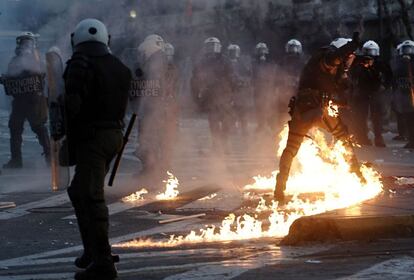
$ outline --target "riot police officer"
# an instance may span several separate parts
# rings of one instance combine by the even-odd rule
[[[375,146],[380,147],[385,147],[382,131],[383,117],[385,114],[385,91],[391,88],[392,84],[392,72],[390,66],[379,59],[380,51],[379,45],[374,41],[370,40],[363,45],[361,55],[357,56],[351,68],[351,73],[353,84],[353,96],[352,105],[354,134],[358,143],[364,145],[372,144],[368,137],[368,114],[370,113],[375,139],[374,140]]]
[[[21,149],[22,141],[22,136],[25,120],[29,120],[28,121],[32,130],[36,135],[41,146],[47,163],[50,163],[50,143],[48,133],[46,126],[47,118],[47,100],[44,94],[44,78],[45,74],[36,45],[36,38],[34,34],[30,32],[24,32],[16,38],[16,44],[15,55],[9,63],[7,74],[3,79],[5,89],[7,94],[13,97],[11,114],[9,119],[10,139],[11,159],[2,167],[7,168],[20,168],[23,166]]]
[[[228,147],[228,138],[234,117],[234,101],[233,90],[234,90],[232,69],[230,61],[222,53],[222,46],[220,40],[214,37],[209,37],[204,42],[204,53],[202,57],[194,66],[191,81],[191,92],[194,99],[200,110],[207,113],[211,135],[213,149],[217,152],[222,151],[226,151]]]
[[[414,65],[414,42],[410,40],[407,40],[398,45],[397,50],[398,55],[396,65],[394,72],[394,82],[393,105],[397,114],[400,130],[402,126],[407,132],[409,141],[404,148],[414,149],[414,127],[413,123],[414,115],[413,77]]]
[[[255,56],[253,62],[253,73],[252,81],[253,87],[257,126],[257,132],[269,131],[273,132],[277,122],[277,104],[278,98],[277,93],[276,66],[269,58],[269,49],[266,43],[260,42],[255,46]]]
[[[296,155],[307,132],[313,127],[318,126],[328,130],[337,139],[343,141],[352,154],[352,157],[350,161],[351,169],[364,181],[359,164],[353,152],[352,146],[346,126],[342,122],[340,118],[329,114],[328,107],[329,101],[338,100],[337,96],[341,95],[346,84],[343,69],[349,65],[354,57],[353,53],[359,46],[359,34],[355,33],[352,40],[343,38],[339,38],[333,41],[330,46],[321,49],[319,52],[312,56],[303,69],[300,80],[295,102],[291,109],[292,111],[292,118],[289,122],[289,133],[286,147],[281,155],[279,166],[279,172],[276,179],[276,184],[274,196],[275,200],[281,203],[285,203],[285,197],[284,193],[289,175],[290,169],[293,159]]]
[[[109,217],[104,195],[104,179],[111,161],[120,150],[123,142],[122,127],[128,99],[128,91],[130,86],[131,76],[130,70],[109,52],[109,45],[110,37],[104,24],[96,19],[85,19],[78,24],[71,36],[73,55],[67,63],[64,76],[66,96],[65,103],[67,118],[67,135],[69,150],[69,162],[76,165],[75,173],[68,191],[69,196],[74,207],[83,244],[84,250],[83,255],[74,262],[77,267],[87,269],[75,274],[75,279],[79,280],[88,279],[115,279],[117,274],[108,238]]]
[[[162,178],[167,170],[171,159],[172,149],[177,122],[177,108],[176,97],[178,73],[173,61],[174,53],[174,49],[172,45],[166,43],[162,37],[156,34],[153,34],[146,37],[138,48],[141,55],[141,67],[143,82],[143,94],[139,111],[139,127],[140,125],[138,154],[143,164],[143,170],[142,175],[149,180]]]
[[[237,122],[240,126],[242,132],[245,136],[247,134],[248,116],[248,107],[250,103],[251,95],[251,72],[248,66],[240,58],[241,54],[241,50],[239,46],[235,44],[230,44],[227,48],[227,53],[232,65],[233,71],[233,84],[235,85],[234,106],[235,111],[237,118]]]

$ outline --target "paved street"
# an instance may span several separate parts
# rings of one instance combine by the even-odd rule
[[[310,243],[303,246],[278,246],[280,239],[264,238],[259,240],[192,244],[161,248],[115,248],[114,252],[120,254],[121,262],[118,266],[121,279],[296,279],[414,279],[414,238],[321,243]],[[153,202],[155,194],[163,191],[163,182],[142,183],[136,175],[141,168],[138,160],[133,156],[134,140],[128,146],[115,187],[106,189],[111,218],[110,234],[112,245],[138,238],[151,238],[157,240],[167,240],[170,234],[187,234],[192,230],[198,230],[207,224],[218,224],[226,214],[239,207],[242,202],[242,187],[251,181],[251,177],[258,174],[268,175],[276,166],[274,148],[269,147],[271,143],[260,143],[252,132],[248,141],[241,142],[236,134],[232,140],[232,149],[228,154],[220,155],[210,152],[207,120],[182,119],[180,123],[180,138],[177,142],[172,172],[180,181],[179,192],[183,193],[208,185],[215,185],[221,188],[216,197],[210,200],[195,200],[181,206],[175,211],[148,212],[143,205]],[[54,193],[50,191],[49,172],[40,156],[41,150],[32,134],[27,128],[25,132],[24,155],[25,168],[17,171],[4,170],[0,178],[0,202],[14,202],[17,207],[0,210],[0,279],[72,279],[75,268],[72,263],[81,250],[76,221],[65,190]],[[358,153],[361,159],[372,163],[387,176],[409,176],[413,174],[414,158],[411,151],[400,149],[401,143],[391,141],[392,134],[385,134],[391,148],[381,149],[372,147],[361,149]],[[6,162],[8,155],[8,138],[7,129],[4,125],[7,114],[3,111],[0,115],[0,162]],[[149,195],[134,204],[121,202],[120,198],[138,190],[145,186],[149,191]],[[160,224],[162,220],[180,217],[193,213],[208,213],[204,217],[170,223]]]

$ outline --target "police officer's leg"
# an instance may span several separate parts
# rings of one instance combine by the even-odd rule
[[[86,268],[92,261],[92,253],[90,235],[89,233],[90,215],[87,215],[88,194],[86,189],[81,185],[83,185],[82,178],[84,177],[82,173],[82,168],[76,166],[75,174],[72,181],[70,186],[67,191],[70,199],[74,208],[77,219],[78,227],[80,232],[82,243],[83,243],[84,251],[81,257],[75,260],[75,265],[80,268]]]
[[[47,118],[47,103],[45,97],[33,97],[30,103],[32,107],[27,108],[28,112],[28,120],[32,130],[36,135],[38,139],[40,145],[42,146],[44,155],[47,163],[50,163],[50,141],[48,131],[46,126]]]
[[[98,279],[93,276],[99,276],[101,280],[107,277],[112,280],[116,272],[111,254],[111,249],[108,238],[109,217],[104,195],[104,181],[105,175],[109,169],[109,163],[119,150],[122,144],[122,131],[102,130],[97,132],[93,140],[88,140],[78,143],[77,152],[77,163],[74,180],[68,191],[74,198],[73,193],[78,193],[81,201],[77,210],[75,210],[78,216],[82,215],[81,220],[88,223],[86,226],[86,240],[87,245],[85,250],[89,249],[92,257],[93,266],[89,266],[85,272],[76,274],[75,279]],[[73,207],[77,207],[76,202]]]
[[[208,119],[210,132],[212,145],[213,150],[218,151],[221,149],[221,143],[220,139],[221,135],[221,125],[220,121],[221,121],[220,117],[217,112],[213,112],[212,110],[208,112]]]
[[[406,113],[405,115],[405,119],[406,127],[408,134],[408,138],[409,142],[403,148],[414,149],[414,112],[411,113]]]
[[[353,101],[353,106],[354,116],[353,125],[355,133],[355,137],[358,143],[362,145],[370,145],[372,144],[368,136],[368,126],[369,104],[369,100],[367,96],[356,96]]]
[[[347,127],[341,120],[339,117],[332,117],[325,113],[322,120],[323,127],[330,132],[334,136],[336,140],[340,140],[344,143],[345,147],[349,150],[351,155],[349,159],[349,163],[351,167],[351,172],[355,173],[360,179],[362,183],[365,183],[366,181],[362,174],[360,170],[360,165],[356,157],[354,150]]]
[[[298,151],[301,145],[306,134],[312,126],[314,124],[311,122],[305,122],[299,119],[297,115],[294,115],[292,119],[289,123],[289,131],[287,143],[285,148],[281,156],[279,164],[279,172],[276,178],[276,184],[274,194],[274,199],[282,203],[284,202],[284,193],[289,175],[292,162]]]
[[[395,140],[399,140],[397,141],[404,140],[405,140],[407,136],[406,122],[405,119],[404,114],[396,112],[395,112],[397,120],[397,125],[398,135],[392,139]]]
[[[375,146],[380,147],[386,147],[382,134],[383,116],[385,115],[385,111],[382,99],[382,97],[379,92],[372,100],[370,104],[371,121],[372,121],[374,135],[375,137]]]
[[[12,109],[8,124],[10,132],[10,143],[11,157],[10,161],[3,166],[5,168],[22,168],[22,156],[21,151],[22,139],[22,135],[24,128],[24,123],[26,116],[24,100],[18,100],[14,99],[12,103]]]

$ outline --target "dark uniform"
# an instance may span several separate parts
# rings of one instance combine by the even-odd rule
[[[72,58],[68,61],[64,76],[66,93],[65,100],[68,127],[67,132],[71,162],[76,165],[75,174],[69,188],[68,193],[74,207],[84,248],[84,255],[76,261],[79,267],[85,266],[92,261],[96,268],[102,267],[102,273],[107,269],[112,268],[109,273],[114,271],[110,245],[108,239],[108,209],[105,203],[104,190],[104,179],[109,169],[110,162],[121,149],[123,142],[122,127],[127,104],[131,77],[129,69],[120,62],[117,58],[110,54],[106,45],[96,42],[87,42],[76,45]]]
[[[277,86],[279,95],[278,96],[278,111],[279,115],[278,122],[278,127],[281,127],[287,121],[289,116],[288,111],[288,107],[290,99],[294,96],[297,90],[299,82],[300,75],[303,68],[305,64],[305,60],[303,55],[297,54],[286,54],[283,58],[280,64],[280,81]]]
[[[335,138],[343,141],[348,148],[353,151],[352,145],[350,141],[347,129],[339,117],[329,116],[327,108],[329,100],[335,100],[345,89],[342,79],[342,75],[339,66],[344,64],[344,60],[358,47],[358,44],[351,42],[338,49],[334,47],[323,48],[309,60],[302,72],[294,106],[292,109],[292,118],[289,122],[289,133],[286,147],[283,152],[280,160],[275,191],[275,199],[280,202],[284,202],[284,193],[290,170],[293,159],[296,155],[307,132],[313,127],[320,127],[332,133]],[[363,180],[356,157],[353,155],[350,162],[352,170]]]
[[[383,140],[382,134],[383,116],[386,114],[385,109],[385,90],[391,89],[392,83],[392,72],[390,66],[378,59],[363,56],[356,58],[351,69],[351,75],[353,83],[353,99],[352,97],[353,124],[354,134],[358,143],[365,145],[370,145],[371,143],[368,137],[368,114],[370,113],[375,139],[375,145],[379,147],[385,147],[384,138]],[[372,66],[368,66],[371,60]]]
[[[47,100],[43,93],[43,84],[41,88],[19,95],[13,95],[6,88],[6,93],[13,96],[12,109],[9,121],[10,137],[11,159],[3,168],[17,168],[22,167],[22,155],[21,151],[22,141],[22,135],[24,128],[24,121],[28,121],[32,130],[37,136],[39,143],[42,147],[47,163],[50,161],[50,142],[46,125],[48,113],[47,106]],[[24,79],[36,76],[41,76],[42,83],[44,84],[44,72],[38,54],[35,49],[32,51],[27,51],[19,52],[10,62],[8,66],[8,71],[7,78],[18,79]]]
[[[194,99],[201,110],[207,113],[212,140],[213,147],[220,151],[227,150],[228,138],[234,117],[234,108],[233,104],[234,100],[233,91],[234,89],[232,68],[229,60],[221,54],[207,54],[196,64],[193,70],[193,74],[191,80],[191,91]]]
[[[251,71],[244,61],[238,58],[239,59],[232,59],[231,63],[233,70],[233,83],[235,86],[234,102],[235,112],[237,116],[237,120],[241,127],[243,134],[247,134],[248,114],[248,109],[251,102]]]
[[[414,76],[414,61],[413,63],[414,55],[406,55],[398,57],[398,58],[394,72],[393,99],[393,107],[396,112],[399,119],[399,124],[401,132],[400,133],[401,136],[405,136],[405,131],[408,135],[409,144],[408,142],[405,148],[414,148],[414,127],[413,123],[414,115],[414,97],[413,93],[414,87],[413,85],[414,81],[413,74]]]

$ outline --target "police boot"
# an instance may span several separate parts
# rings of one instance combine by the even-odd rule
[[[22,162],[22,158],[11,158],[7,163],[3,165],[3,168],[8,169],[15,169],[22,168],[23,166]]]
[[[380,136],[376,136],[375,139],[375,146],[378,147],[386,147],[384,140],[382,136],[383,135],[378,135]]]
[[[11,131],[10,146],[11,154],[11,158],[7,163],[3,165],[3,168],[9,169],[22,168],[23,166],[22,162],[21,143],[21,134],[17,133]]]
[[[88,266],[85,271],[77,272],[75,275],[75,280],[112,280],[117,279],[117,271],[115,266],[111,259],[108,259],[107,262],[98,264],[93,263]]]
[[[87,268],[92,263],[92,259],[91,256],[85,253],[80,257],[76,258],[74,263],[76,267],[83,269]],[[118,263],[120,260],[119,255],[112,255],[112,259],[113,263]]]
[[[414,149],[414,141],[411,141],[407,143],[404,147],[406,149]]]

